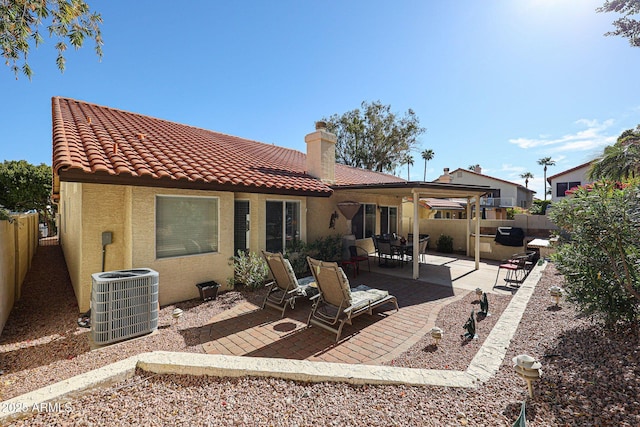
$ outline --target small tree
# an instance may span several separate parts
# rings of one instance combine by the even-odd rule
[[[0,205],[11,211],[24,212],[33,209],[43,212],[50,203],[50,198],[52,186],[52,172],[50,167],[44,164],[37,166],[32,165],[23,159],[19,161],[6,161],[0,164]]]
[[[577,189],[572,196],[566,198],[555,205],[550,217],[558,226],[570,235],[570,240],[561,245],[554,257],[559,270],[565,276],[568,299],[576,304],[583,313],[603,320],[607,325],[612,326],[619,322],[628,323],[637,322],[640,318],[640,224],[640,187],[637,181],[632,185],[624,186],[608,183],[596,183],[590,186]]]

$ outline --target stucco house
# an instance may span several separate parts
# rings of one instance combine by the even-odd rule
[[[53,149],[53,197],[58,206],[60,240],[80,310],[87,310],[90,304],[91,274],[102,271],[146,267],[160,272],[159,298],[162,305],[198,297],[197,283],[214,280],[225,286],[234,269],[229,261],[237,249],[279,251],[297,239],[308,242],[330,234],[354,234],[358,239],[399,228],[403,196],[427,194],[432,197],[479,197],[487,191],[482,186],[408,182],[396,176],[335,164],[335,137],[320,124],[305,137],[307,153],[68,98],[54,97],[52,101]],[[342,202],[358,202],[357,211],[352,219],[339,212]],[[112,238],[105,243],[102,238],[106,231]],[[413,272],[417,278],[417,260]]]
[[[483,213],[483,218],[488,219],[506,219],[506,208],[519,207],[527,210],[532,204],[535,191],[529,189],[522,185],[483,174],[480,165],[475,165],[474,170],[458,168],[450,173],[449,168],[444,168],[443,174],[436,180],[439,182],[448,183],[484,185],[492,188],[480,202]]]
[[[565,196],[565,192],[573,188],[591,183],[593,181],[588,179],[588,173],[592,163],[591,161],[574,167],[554,175],[547,177],[547,182],[549,183],[552,192],[551,197],[551,202],[556,202],[562,200]]]

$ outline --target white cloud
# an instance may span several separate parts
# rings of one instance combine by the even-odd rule
[[[586,151],[597,149],[614,143],[618,135],[609,135],[605,132],[614,125],[614,119],[609,119],[604,121],[584,119],[579,119],[574,124],[584,128],[574,133],[555,138],[548,135],[541,135],[537,138],[518,138],[510,139],[509,142],[525,149],[540,147],[545,147],[545,151],[551,153]]]

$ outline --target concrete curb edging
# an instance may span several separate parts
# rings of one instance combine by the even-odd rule
[[[340,382],[356,384],[431,386],[473,388],[489,380],[499,369],[531,296],[547,264],[540,268],[534,268],[506,308],[481,347],[465,371],[436,370],[370,365],[363,365],[271,358],[255,358],[251,357],[158,351],[138,354],[123,360],[2,402],[0,410],[0,424],[36,413],[46,404],[64,402],[88,393],[96,387],[105,387],[134,376],[137,368],[156,374],[201,375],[228,377],[250,376],[279,378],[289,380],[311,382]]]

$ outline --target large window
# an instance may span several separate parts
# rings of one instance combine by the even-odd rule
[[[384,206],[380,208],[381,221],[380,226],[380,230],[381,234],[388,234],[397,233],[398,217],[398,207],[388,207]]]
[[[203,197],[156,196],[156,258],[164,258],[182,256],[204,253],[218,252],[219,219],[218,212],[219,198]]]
[[[266,201],[266,249],[270,252],[284,252],[284,250],[300,239],[300,202],[290,201]]]
[[[556,191],[557,197],[565,197],[565,192],[568,190],[572,189],[572,188],[580,186],[582,184],[579,182],[558,182],[557,184]]]
[[[355,236],[358,239],[370,237],[375,234],[376,216],[376,204],[362,204],[352,220],[352,232]]]

